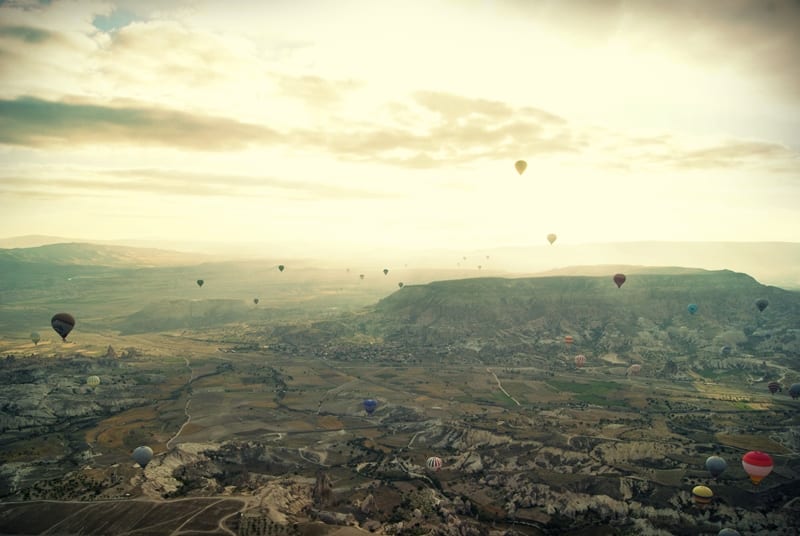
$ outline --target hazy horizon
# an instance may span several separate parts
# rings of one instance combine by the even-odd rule
[[[558,234],[556,246],[616,242],[659,241],[800,242],[800,71],[798,67],[800,8],[795,2],[687,2],[585,3],[568,1],[406,2],[402,8],[356,0],[333,4],[314,2],[223,5],[200,0],[144,1],[123,0],[108,2],[0,2],[0,46],[4,52],[0,82],[0,222],[6,235],[92,236],[96,240],[120,240],[121,235],[168,242],[265,242],[310,250],[461,251],[546,244],[547,233]],[[513,167],[518,158],[528,161],[521,177]]]

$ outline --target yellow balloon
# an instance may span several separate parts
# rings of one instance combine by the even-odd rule
[[[518,160],[515,164],[515,168],[520,175],[524,172],[527,167],[527,163],[523,160]]]
[[[547,239],[551,245],[556,241],[557,237],[557,235],[552,233],[547,235]]]

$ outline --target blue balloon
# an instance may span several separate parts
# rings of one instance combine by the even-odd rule
[[[698,308],[698,307],[696,304],[692,303],[693,304],[689,304],[687,307],[688,312],[693,315],[697,312]]]
[[[377,401],[373,399],[368,399],[364,400],[363,405],[367,413],[371,415],[376,409],[378,405]]]

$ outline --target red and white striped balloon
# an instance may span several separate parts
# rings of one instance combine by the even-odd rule
[[[438,471],[442,466],[442,462],[441,458],[437,457],[429,457],[426,462],[427,468],[433,471]]]

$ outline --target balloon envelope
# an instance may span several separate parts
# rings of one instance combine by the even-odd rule
[[[699,485],[701,486],[696,486],[692,489],[692,493],[695,503],[702,505],[709,504],[713,497],[713,493],[711,489],[705,486]]]
[[[766,453],[759,451],[749,451],[742,458],[742,464],[744,469],[754,484],[758,485],[763,478],[770,474],[774,466],[772,458]]]
[[[426,462],[427,468],[433,471],[437,471],[441,468],[443,463],[440,457],[429,457]]]
[[[739,532],[734,529],[726,528],[724,528],[718,532],[718,536],[742,536]]]
[[[376,409],[378,405],[377,401],[373,399],[367,399],[363,401],[364,410],[365,409],[367,413],[371,415]]]
[[[138,446],[133,452],[132,456],[135,461],[143,468],[152,460],[153,456],[153,452],[151,448],[147,446]]]
[[[281,264],[282,265],[278,265],[278,268],[280,272],[283,272],[285,268],[285,266]]]
[[[383,269],[384,276],[385,275],[387,275],[389,271],[389,270],[385,268],[386,269]]]
[[[359,276],[361,280],[363,280],[365,276],[364,274],[360,274]]]
[[[547,239],[551,245],[556,241],[558,235],[551,233],[547,235]]]
[[[728,346],[722,346],[720,350],[720,354],[723,356],[727,356],[731,354],[731,348]]]
[[[692,303],[693,304],[689,304],[687,307],[688,312],[693,315],[697,312],[698,308],[698,307],[696,304]]]
[[[722,474],[727,468],[727,464],[724,459],[718,456],[711,456],[706,459],[705,466],[711,475],[715,478]]]
[[[51,318],[51,327],[62,337],[62,340],[66,341],[67,336],[75,326],[75,320],[69,313],[58,313]]]
[[[519,175],[523,174],[527,167],[527,165],[526,161],[522,160],[517,160],[514,165]]]
[[[258,304],[260,300],[258,299],[260,298],[254,298],[253,300],[254,304]]]
[[[36,345],[38,345],[38,342],[40,342],[41,338],[40,334],[37,332],[32,332],[30,335],[30,337],[32,341]]]
[[[777,382],[770,382],[768,385],[768,389],[773,396],[777,391],[782,391],[782,389],[779,383]]]
[[[87,385],[88,385],[93,387],[98,385],[101,383],[99,377],[95,375],[91,376],[89,376],[86,381]]]
[[[577,355],[574,360],[577,367],[583,367],[586,361],[586,357],[585,356],[581,354],[582,355]]]
[[[756,306],[760,312],[763,312],[769,304],[769,301],[765,299],[760,299],[755,302]]]
[[[613,280],[619,289],[626,280],[626,276],[624,274],[618,273],[613,276]]]
[[[574,341],[574,339],[572,336],[568,335],[569,336],[565,336],[564,341],[567,345],[571,345]]]
[[[398,285],[399,288],[401,288],[405,285],[404,284],[403,282],[399,282]]]
[[[628,375],[637,375],[640,373],[641,369],[641,365],[637,364],[635,364],[628,367],[627,372]]]
[[[800,395],[800,383],[795,383],[790,386],[789,390],[789,394],[792,398],[793,399],[797,399]]]
[[[199,278],[196,282],[199,287],[202,287],[204,283],[204,280],[200,279]]]

